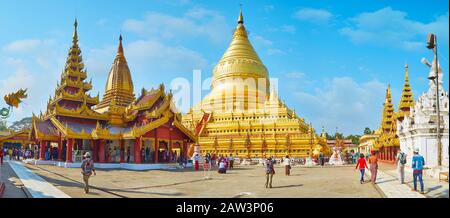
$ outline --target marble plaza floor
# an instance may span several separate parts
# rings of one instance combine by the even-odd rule
[[[377,186],[387,197],[392,198],[449,198],[449,183],[444,181],[439,181],[438,179],[434,178],[424,175],[423,177],[425,194],[419,194],[421,193],[410,191],[413,187],[413,176],[411,170],[405,170],[405,184],[400,184],[398,180],[398,174],[395,165],[391,164],[384,163],[380,163],[377,181]],[[417,187],[420,190],[420,186],[418,182]]]
[[[309,168],[300,166],[293,166],[291,176],[284,176],[284,168],[277,166],[272,189],[264,189],[264,168],[260,166],[238,166],[224,175],[211,171],[209,179],[205,179],[203,170],[197,172],[192,169],[160,170],[135,171],[115,169],[97,169],[97,175],[91,178],[91,193],[84,195],[80,170],[76,168],[64,168],[48,165],[33,165],[16,162],[6,163],[1,168],[0,180],[8,186],[3,197],[43,197],[50,196],[54,197],[97,198],[117,198],[190,197],[240,197],[259,198],[282,197],[297,197],[358,198],[378,198],[382,197],[395,198],[412,198],[441,197],[448,198],[448,183],[430,178],[424,177],[426,193],[424,195],[411,191],[412,183],[412,175],[406,173],[406,184],[399,184],[396,178],[396,171],[394,165],[381,163],[379,169],[377,185],[373,186],[368,181],[364,184],[359,184],[359,172],[354,170],[354,166],[318,167]],[[33,194],[33,190],[42,190],[42,196]]]
[[[147,198],[160,197],[192,197],[196,198],[207,197],[224,197],[229,198],[238,197],[259,198],[282,197],[300,197],[357,198],[379,198],[383,196],[371,183],[359,184],[359,175],[352,166],[316,168],[309,168],[297,166],[292,167],[291,176],[284,176],[284,168],[277,166],[273,181],[273,189],[264,189],[265,176],[263,166],[239,166],[225,174],[211,173],[210,179],[205,179],[203,170],[197,172],[190,169],[137,171],[97,169],[97,175],[89,179],[92,186],[90,194],[84,194],[80,169],[64,168],[45,165],[36,166],[27,164],[26,167],[71,197],[94,198],[106,197],[110,198],[119,197]]]
[[[4,199],[5,198],[27,198],[28,196],[26,191],[22,182],[11,167],[7,158],[10,159],[7,156],[4,160],[3,165],[0,165],[0,182],[3,182],[5,185],[5,190],[3,194]]]

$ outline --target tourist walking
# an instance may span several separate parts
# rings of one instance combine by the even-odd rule
[[[89,191],[89,179],[92,174],[92,172],[95,176],[96,174],[94,167],[94,161],[92,160],[89,152],[87,152],[84,154],[84,158],[82,161],[81,168],[82,170],[83,180],[85,184],[85,186],[84,188],[86,195]]]
[[[131,153],[130,150],[130,146],[128,146],[127,149],[127,163],[131,162],[130,161],[130,157]]]
[[[398,174],[398,179],[399,179],[401,184],[405,183],[404,182],[404,176],[405,172],[404,172],[406,161],[407,163],[407,154],[405,153],[401,150],[400,149],[396,157],[397,170]]]
[[[146,163],[144,162],[146,162],[146,159],[145,156],[146,158],[145,153],[145,149],[143,148],[141,148],[141,158],[142,162]]]
[[[10,147],[8,151],[9,159],[12,160],[13,158],[13,151],[11,147]]]
[[[232,154],[231,153],[228,159],[229,161],[229,169],[232,169],[234,166],[234,158]]]
[[[198,153],[196,153],[194,157],[194,165],[195,171],[198,171],[199,169],[199,163],[200,157]]]
[[[414,153],[414,155],[412,159],[413,177],[414,186],[413,191],[417,191],[417,180],[419,180],[420,184],[421,192],[419,193],[424,194],[424,185],[422,175],[423,177],[423,168],[425,164],[425,162],[423,156],[419,154],[419,148],[415,148]]]
[[[274,167],[272,159],[272,157],[269,157],[266,162],[266,167],[265,172],[266,170],[266,179],[265,188],[272,188],[272,182],[273,176],[275,173]]]
[[[214,153],[211,158],[211,163],[214,168],[216,166],[216,162],[217,158],[216,154]]]
[[[325,166],[324,165],[324,163],[325,161],[323,152],[320,152],[319,157],[319,162],[321,167]]]
[[[145,162],[149,162],[150,155],[150,151],[149,147],[146,147],[145,152]]]
[[[355,168],[355,170],[359,168],[361,174],[360,183],[363,184],[364,182],[364,177],[365,169],[368,169],[367,163],[365,158],[364,154],[360,154],[360,158],[359,158]]]
[[[3,165],[3,158],[4,154],[3,147],[0,151],[0,165]]]
[[[291,161],[288,155],[287,155],[284,160],[283,163],[285,167],[285,175],[288,176],[290,175],[291,166],[290,163]]]
[[[377,157],[374,150],[373,152],[372,150],[371,155],[368,160],[368,161],[370,165],[371,178],[371,182],[372,184],[376,184],[377,173],[378,167],[378,161]]]

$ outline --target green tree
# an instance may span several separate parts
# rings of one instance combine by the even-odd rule
[[[373,131],[368,127],[367,126],[364,130],[364,134],[367,135],[373,134],[372,133]]]

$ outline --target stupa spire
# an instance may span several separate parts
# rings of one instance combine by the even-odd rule
[[[105,92],[103,98],[96,108],[96,112],[103,112],[108,110],[111,105],[122,107],[126,107],[135,100],[134,92],[134,88],[130,70],[128,66],[125,58],[124,51],[122,43],[123,38],[121,34],[119,36],[119,43],[117,51],[116,57],[111,67],[105,87]]]
[[[240,13],[238,19],[238,24],[244,24],[244,21],[242,9],[242,3],[240,6]]]
[[[124,61],[125,61],[124,49],[123,48],[122,42],[123,38],[121,34],[120,33],[119,39],[119,43],[117,52],[116,59],[120,59]]]
[[[75,17],[74,26],[73,38],[72,40],[73,44],[72,48],[73,47],[77,46],[78,48],[78,40],[77,27],[78,25],[77,20]]]
[[[410,107],[414,107],[414,100],[412,90],[409,83],[409,79],[408,64],[406,64],[405,69],[405,79],[401,97],[398,108],[397,119],[401,121],[402,121],[405,115],[409,115]]]

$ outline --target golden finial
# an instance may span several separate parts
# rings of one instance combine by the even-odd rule
[[[409,81],[409,76],[408,73],[409,75],[408,70],[409,72],[408,68],[408,65],[406,62],[405,69],[405,82]]]
[[[78,25],[76,17],[75,19],[74,26],[73,41],[75,44],[78,39],[77,32],[77,27]]]
[[[243,14],[242,9],[242,4],[240,4],[240,14],[238,18],[238,24],[244,24]]]
[[[119,44],[117,52],[117,57],[124,58],[124,52],[122,44],[122,40],[123,40],[122,36],[120,33],[119,40]]]

